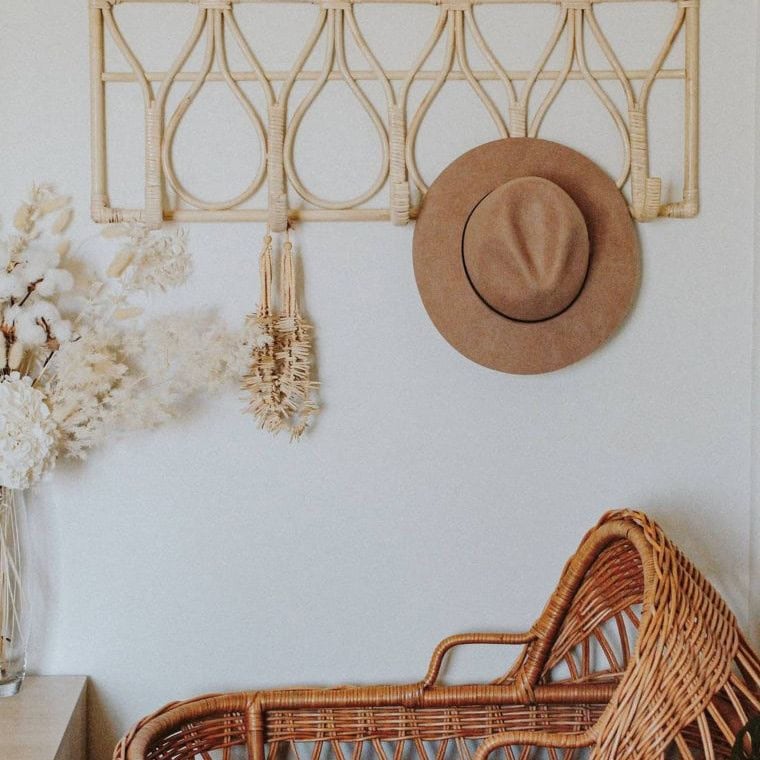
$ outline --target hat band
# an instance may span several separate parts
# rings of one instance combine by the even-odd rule
[[[529,324],[538,324],[550,321],[565,313],[575,304],[583,292],[591,269],[590,262],[586,269],[583,279],[577,292],[568,303],[556,312],[547,316],[534,319],[519,318],[510,315],[493,306],[482,294],[476,286],[468,269],[465,253],[465,237],[470,220],[480,205],[491,193],[490,192],[481,197],[469,213],[462,229],[460,244],[460,254],[462,266],[470,286],[482,303],[495,313],[504,318],[516,323]],[[593,251],[589,251],[589,259],[593,255]]]

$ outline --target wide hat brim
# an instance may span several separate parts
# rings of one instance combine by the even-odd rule
[[[626,201],[612,179],[594,161],[563,145],[533,138],[508,138],[484,144],[462,155],[446,168],[430,187],[421,207],[414,235],[414,272],[423,304],[438,331],[455,349],[474,362],[493,369],[513,374],[537,374],[560,369],[585,357],[609,339],[625,319],[636,297],[640,275],[640,260],[635,228]],[[466,271],[462,249],[464,232],[473,210],[488,194],[508,181],[523,177],[540,177],[555,183],[571,197],[584,217],[589,234],[590,256],[587,277],[580,293],[571,306],[553,318],[531,323],[509,319],[488,306],[473,288]]]

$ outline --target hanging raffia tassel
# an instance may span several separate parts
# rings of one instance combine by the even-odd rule
[[[298,306],[297,287],[292,243],[286,233],[281,262],[281,314],[276,323],[276,357],[278,366],[282,408],[287,418],[292,440],[298,440],[308,428],[320,408],[316,396],[318,384],[312,380],[312,346],[310,335],[312,328],[302,317]]]
[[[250,371],[243,377],[243,388],[251,397],[247,410],[254,415],[260,427],[275,434],[283,428],[285,421],[282,406],[282,401],[276,355],[277,350],[276,319],[273,313],[272,304],[272,237],[268,233],[265,238],[260,260],[261,301],[256,314],[248,317],[256,326],[261,336],[253,350]]]

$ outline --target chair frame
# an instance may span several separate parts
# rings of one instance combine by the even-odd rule
[[[328,747],[338,760],[346,760],[341,744],[352,744],[352,760],[359,760],[365,747],[372,747],[380,760],[387,760],[384,742],[394,743],[394,760],[401,760],[407,741],[422,760],[430,760],[427,743],[440,743],[434,760],[445,760],[449,741],[457,745],[460,758],[468,755],[464,740],[477,740],[474,760],[487,760],[499,749],[508,758],[571,758],[587,747],[591,758],[653,760],[675,756],[688,760],[728,758],[734,740],[751,715],[760,712],[760,661],[739,630],[735,618],[713,588],[646,514],[627,510],[608,513],[585,537],[563,572],[559,585],[533,627],[526,633],[476,633],[451,636],[435,647],[425,678],[412,684],[265,690],[206,696],[170,704],[138,723],[116,747],[115,760],[232,759],[232,747],[245,745],[250,760],[275,760],[283,749],[310,746],[314,760]],[[456,647],[475,644],[522,646],[521,654],[503,677],[486,684],[442,685],[439,678],[446,655]],[[589,652],[592,641],[600,645],[610,667],[593,670]],[[621,654],[616,654],[602,626],[610,623],[619,634]],[[571,677],[553,682],[552,674],[565,661]],[[639,629],[633,645],[624,622],[627,618]]]

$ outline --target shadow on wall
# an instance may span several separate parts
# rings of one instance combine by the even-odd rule
[[[693,497],[677,500],[670,506],[650,506],[648,511],[687,556],[691,558],[697,568],[722,596],[737,619],[740,627],[751,643],[757,644],[760,633],[760,621],[748,620],[749,613],[747,606],[750,590],[750,581],[748,569],[739,558],[745,556],[746,546],[737,546],[733,556],[727,556],[725,547],[729,544],[724,537],[735,530],[735,524],[728,524],[718,519],[708,523],[705,519],[695,522],[694,517]],[[713,514],[708,504],[703,504],[702,514]],[[712,549],[722,547],[717,555]],[[741,538],[749,542],[747,535]]]
[[[92,760],[108,760],[112,758],[114,749],[120,737],[114,724],[109,717],[114,711],[109,709],[96,682],[91,679],[88,685],[87,699],[88,703],[88,757]]]
[[[51,488],[43,484],[34,489],[27,501],[27,513],[29,536],[29,546],[28,569],[30,577],[32,605],[31,604],[32,624],[30,643],[30,660],[36,664],[35,653],[49,651],[51,641],[55,639],[56,633],[52,623],[57,617],[57,610],[61,594],[60,580],[61,576],[61,557],[59,537],[56,533],[55,521],[56,515],[56,503]]]

